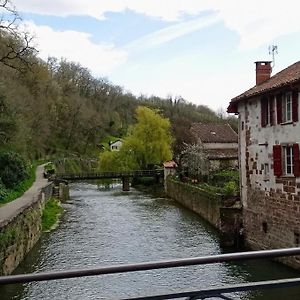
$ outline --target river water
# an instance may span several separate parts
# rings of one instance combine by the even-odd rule
[[[114,265],[117,264],[132,263],[220,254],[219,238],[217,232],[197,215],[181,206],[173,200],[156,196],[133,189],[129,192],[121,192],[121,185],[116,183],[109,188],[91,183],[77,183],[71,185],[71,197],[69,201],[63,204],[65,212],[57,229],[49,233],[44,234],[38,243],[20,266],[14,273],[23,273]],[[155,295],[161,293],[178,292],[184,290],[193,290],[226,284],[231,284],[259,280],[299,276],[299,273],[277,263],[261,261],[219,264],[142,272],[50,281],[18,285],[9,285],[0,287],[0,300],[42,299],[44,300],[119,299],[137,296]],[[300,299],[300,289],[286,289],[260,293],[246,293],[234,294],[235,299]]]

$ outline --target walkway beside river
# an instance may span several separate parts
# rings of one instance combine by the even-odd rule
[[[25,209],[29,207],[38,200],[37,196],[43,187],[47,186],[49,184],[48,180],[43,177],[44,165],[37,166],[36,175],[36,179],[34,183],[31,188],[30,188],[20,197],[11,202],[7,203],[0,207],[0,228],[6,225],[18,215],[24,211]]]

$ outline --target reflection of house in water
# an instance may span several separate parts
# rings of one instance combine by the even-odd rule
[[[196,137],[197,143],[201,145],[206,153],[208,157],[210,164],[210,171],[221,169],[230,168],[238,168],[238,136],[236,132],[231,128],[229,124],[212,124],[194,123],[191,128],[191,133]]]
[[[123,142],[123,141],[119,139],[120,140],[111,141],[109,142],[109,146],[111,151],[119,151],[122,146]]]

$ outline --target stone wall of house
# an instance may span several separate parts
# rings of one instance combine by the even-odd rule
[[[241,196],[243,207],[244,230],[247,244],[253,249],[267,249],[291,247],[300,245],[300,177],[288,176],[279,177],[274,176],[273,163],[273,145],[300,143],[300,122],[291,122],[284,124],[268,125],[265,127],[261,127],[261,106],[260,97],[249,99],[247,102],[243,101],[238,105],[239,117],[239,155],[241,187]],[[298,260],[294,258],[286,258],[282,261],[292,266],[298,268],[300,265]],[[274,118],[276,121],[276,115],[274,111]]]
[[[17,210],[13,218],[3,220],[0,225],[0,275],[9,275],[19,264],[39,239],[42,231],[41,224],[42,214],[45,202],[52,196],[53,186],[49,184],[41,190],[38,194],[34,196],[30,204],[29,204],[20,211]]]
[[[195,186],[174,180],[168,177],[166,181],[166,191],[167,195],[184,206],[194,211],[220,231],[221,235],[221,246],[237,246],[239,237],[239,232],[242,222],[242,213],[241,208],[233,205],[234,203],[225,202],[222,196],[205,190]]]

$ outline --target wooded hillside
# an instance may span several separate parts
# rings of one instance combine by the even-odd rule
[[[31,45],[31,40],[28,34],[19,32],[17,27],[10,30],[2,26],[0,32],[0,149],[13,149],[31,159],[35,159],[56,154],[70,154],[96,156],[99,150],[97,146],[106,135],[121,136],[125,134],[128,126],[134,123],[134,113],[136,108],[141,105],[159,109],[162,115],[170,119],[175,141],[173,146],[175,152],[179,151],[183,141],[189,141],[190,136],[187,132],[192,122],[231,122],[234,128],[237,121],[233,118],[227,120],[217,115],[214,111],[203,105],[197,106],[179,97],[164,99],[157,97],[136,96],[127,91],[122,87],[115,85],[105,78],[94,78],[89,70],[77,63],[51,58],[46,61],[39,59],[36,51]],[[201,99],[201,83],[199,83],[199,101],[204,103],[206,99]]]

